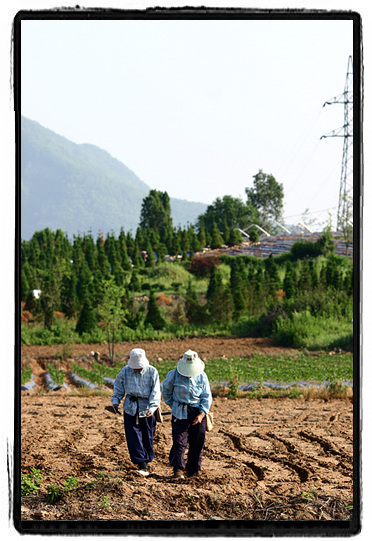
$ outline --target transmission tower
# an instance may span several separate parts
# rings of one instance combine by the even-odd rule
[[[337,218],[337,230],[340,230],[344,224],[350,220],[348,215],[349,207],[348,197],[353,193],[352,171],[353,145],[353,72],[352,57],[349,55],[345,85],[343,93],[324,103],[323,105],[344,104],[344,122],[343,126],[321,137],[321,139],[329,137],[344,137],[340,185]]]

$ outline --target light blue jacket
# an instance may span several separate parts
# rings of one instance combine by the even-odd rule
[[[190,405],[198,408],[200,412],[208,413],[212,403],[212,396],[208,378],[205,372],[203,372],[197,376],[187,377],[180,374],[176,368],[169,372],[163,383],[162,391],[164,402],[171,407],[172,414],[179,419],[187,419],[187,409],[186,405]]]
[[[160,404],[161,396],[159,374],[155,367],[150,365],[142,369],[139,373],[127,365],[119,372],[114,384],[114,391],[111,400],[112,404],[118,406],[126,394],[123,406],[124,412],[134,416],[137,409],[137,401],[131,397],[138,398],[139,413],[139,417],[146,417],[148,412],[154,413]]]

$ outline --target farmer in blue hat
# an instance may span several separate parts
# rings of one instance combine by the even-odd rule
[[[202,454],[205,441],[206,427],[206,416],[211,408],[212,398],[208,377],[204,371],[204,364],[196,352],[188,349],[177,364],[176,368],[170,371],[163,383],[162,393],[165,403],[171,407],[172,415],[172,436],[173,444],[169,456],[170,464],[173,468],[173,476],[178,479],[184,478],[183,471],[186,465],[187,478],[196,476],[201,469]],[[189,446],[187,464],[184,457],[187,446]]]
[[[138,466],[138,473],[145,476],[149,475],[147,466],[154,458],[153,442],[156,426],[156,418],[154,414],[160,404],[161,398],[159,375],[155,367],[150,365],[144,350],[140,348],[131,349],[128,364],[119,372],[114,384],[114,390],[111,400],[114,411],[118,413],[118,407],[125,394],[124,407],[124,424],[126,439],[131,461]]]

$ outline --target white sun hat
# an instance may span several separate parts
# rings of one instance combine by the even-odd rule
[[[199,358],[197,353],[189,349],[189,350],[185,352],[183,356],[177,364],[177,369],[180,374],[184,376],[190,377],[200,375],[203,371],[205,366],[203,361]]]
[[[150,364],[147,358],[144,350],[140,348],[134,348],[136,349],[132,349],[130,353],[130,357],[128,361],[128,366],[133,369],[141,369],[146,367]]]

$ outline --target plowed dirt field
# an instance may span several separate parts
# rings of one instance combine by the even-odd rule
[[[21,518],[25,521],[95,521],[99,520],[118,521],[147,520],[155,521],[230,520],[325,520],[349,520],[352,514],[353,496],[353,407],[351,399],[239,399],[214,398],[212,408],[215,419],[214,429],[207,434],[201,475],[195,479],[172,480],[168,457],[171,444],[171,428],[169,415],[157,427],[155,441],[156,456],[149,469],[150,475],[146,478],[139,476],[129,458],[123,428],[123,417],[109,413],[103,408],[111,403],[109,397],[63,389],[48,392],[38,389],[32,391],[23,391],[21,398],[21,470],[27,474],[34,468],[40,470],[43,480],[38,491],[22,498]],[[178,341],[166,346],[162,343],[142,344],[150,359],[156,357],[178,359],[189,346],[199,352],[200,356],[245,355],[257,348],[265,354],[278,354],[269,342],[252,340],[232,341],[225,339],[212,342],[200,338],[200,342]],[[54,355],[57,347],[52,346],[53,351],[41,348],[22,348],[22,358],[31,360],[42,372],[42,360]],[[47,488],[52,482],[62,489],[62,498],[53,504],[46,501]],[[72,352],[75,357],[97,349],[97,345],[85,345]],[[67,490],[64,484],[68,478],[75,478],[75,490]],[[129,354],[132,344],[124,344],[122,353]],[[41,371],[37,383],[43,380]],[[228,353],[230,345],[235,353]],[[169,409],[162,403],[163,410]]]

